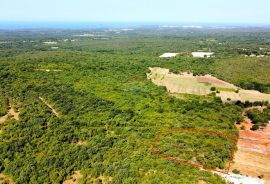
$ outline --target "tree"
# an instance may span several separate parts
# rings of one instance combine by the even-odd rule
[[[254,131],[259,129],[261,127],[257,124],[256,124],[252,126],[251,130],[253,130]]]
[[[216,91],[216,87],[213,86],[209,89],[212,91]]]
[[[240,171],[236,169],[235,168],[232,172],[235,174],[240,174]]]

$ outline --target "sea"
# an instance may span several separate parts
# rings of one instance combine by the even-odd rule
[[[0,21],[0,30],[7,30],[30,29],[85,29],[103,29],[107,28],[114,29],[132,29],[146,27],[151,27],[174,28],[193,28],[197,29],[204,28],[211,28],[220,29],[228,28],[251,27],[259,27],[270,28],[270,25],[256,24],[231,23],[204,23],[176,22],[56,22],[58,21],[52,22],[34,22],[14,21]]]

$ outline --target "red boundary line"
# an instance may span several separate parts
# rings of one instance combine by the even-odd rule
[[[151,151],[156,154],[160,157],[164,158],[168,160],[177,162],[178,163],[183,163],[187,165],[193,166],[204,169],[212,171],[219,172],[224,174],[228,174],[230,169],[231,163],[233,158],[233,154],[237,140],[237,136],[233,136],[228,134],[219,134],[214,132],[210,132],[201,130],[198,130],[186,128],[180,128],[176,129],[163,132],[159,132],[157,135],[157,136],[152,145]],[[192,163],[184,160],[178,159],[171,157],[165,155],[160,153],[157,148],[157,143],[161,135],[167,134],[175,132],[179,132],[182,131],[187,131],[191,132],[202,133],[208,135],[213,135],[221,137],[227,137],[233,139],[232,148],[230,153],[230,157],[227,171],[221,171],[211,168],[206,167],[201,165]]]

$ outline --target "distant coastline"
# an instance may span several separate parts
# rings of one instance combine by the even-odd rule
[[[14,21],[10,22],[6,21],[0,21],[0,29],[76,29],[92,29],[111,28],[126,28],[126,27],[130,28],[130,27],[134,28],[143,25],[142,23],[138,23],[134,22],[131,23],[127,22],[24,22]]]
[[[0,29],[8,30],[31,29],[75,29],[73,30],[80,29],[97,29],[112,28],[110,29],[117,28],[140,28],[145,27],[168,28],[186,28],[201,29],[205,28],[218,29],[245,28],[245,27],[262,28],[270,28],[270,24],[264,24],[242,23],[200,23],[190,22],[192,23],[186,22],[179,23],[173,22],[59,22],[36,22],[14,21],[0,21]]]

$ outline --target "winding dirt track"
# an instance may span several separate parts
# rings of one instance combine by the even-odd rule
[[[44,98],[40,97],[39,98],[47,107],[51,109],[52,113],[57,117],[59,117],[59,113],[47,102]]]

